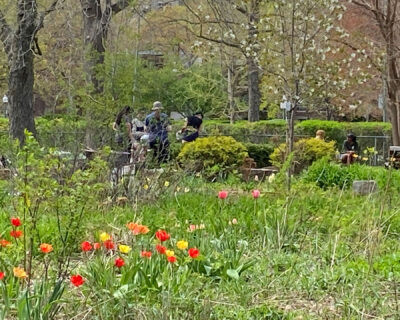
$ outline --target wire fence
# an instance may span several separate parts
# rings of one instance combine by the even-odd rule
[[[46,132],[45,134],[39,133],[38,138],[41,145],[51,148],[55,148],[73,153],[78,154],[88,147],[87,142],[87,132],[83,131],[57,131],[53,132]],[[370,165],[379,166],[383,165],[388,157],[391,140],[391,136],[358,136],[357,139],[363,156],[364,151],[368,153]],[[279,134],[225,134],[219,135],[230,136],[244,143],[263,144],[278,145],[285,142],[287,135]],[[107,130],[97,130],[93,133],[91,148],[100,149],[106,146],[110,146],[114,150],[120,150],[122,148],[115,143],[114,132]],[[204,137],[209,136],[218,136],[218,134],[203,132],[200,136]],[[295,135],[295,140],[312,137],[308,135]],[[0,137],[8,136],[8,131],[0,131]],[[343,142],[337,142],[337,147],[340,153]],[[174,134],[170,134],[170,141],[176,140]]]

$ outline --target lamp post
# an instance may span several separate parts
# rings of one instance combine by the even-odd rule
[[[8,117],[8,105],[9,101],[8,98],[6,94],[4,94],[2,101],[3,101],[4,113],[5,117]]]

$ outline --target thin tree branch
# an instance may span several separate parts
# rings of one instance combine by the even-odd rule
[[[10,55],[11,51],[11,42],[14,35],[14,33],[10,26],[8,24],[2,11],[0,9],[0,39],[4,46],[7,55]]]
[[[127,0],[118,0],[116,3],[111,6],[112,12],[114,14],[116,14],[120,12],[129,6],[130,2]]]

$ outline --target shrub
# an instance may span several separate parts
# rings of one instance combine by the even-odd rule
[[[258,144],[248,143],[245,145],[248,151],[249,157],[253,159],[257,163],[257,167],[264,167],[269,166],[271,165],[270,156],[273,151],[274,151],[274,147],[272,145],[266,144]]]
[[[339,164],[330,162],[326,157],[317,161],[312,164],[302,178],[308,182],[316,183],[320,187],[324,189],[331,187],[347,188],[351,186],[354,180],[376,180],[379,188],[381,189],[385,189],[389,178],[390,179],[390,183],[388,187],[395,190],[400,191],[400,171],[394,171],[390,173],[390,171],[382,167],[373,167],[360,164],[355,164],[348,166],[343,166]]]
[[[197,171],[203,170],[214,175],[215,174],[224,174],[232,171],[242,165],[244,159],[248,156],[247,151],[245,146],[231,137],[221,136],[213,137],[200,138],[193,142],[185,144],[178,156],[178,160],[182,163],[185,168]]]
[[[335,141],[330,141],[328,142],[323,140],[312,138],[307,139],[302,139],[294,143],[294,161],[295,173],[299,173],[305,168],[312,164],[315,160],[320,159],[324,157],[333,158],[335,154]],[[272,164],[278,167],[282,166],[287,156],[286,153],[286,144],[282,144],[277,147],[271,155],[271,160]]]

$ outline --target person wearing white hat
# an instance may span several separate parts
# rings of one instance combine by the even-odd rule
[[[161,101],[154,101],[152,109],[153,112],[146,116],[145,123],[147,132],[149,133],[149,145],[151,149],[154,149],[154,153],[160,163],[162,162],[166,162],[168,158],[169,143],[168,138],[168,134],[169,120],[167,115],[161,112],[162,108],[163,109]]]

